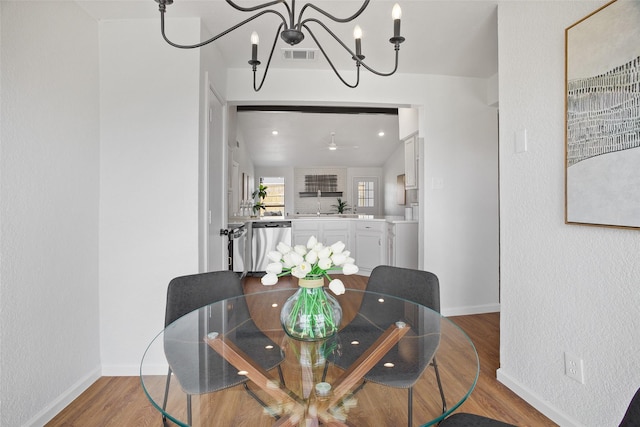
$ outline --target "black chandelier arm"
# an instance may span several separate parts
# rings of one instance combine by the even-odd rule
[[[317,39],[314,34],[308,26],[304,25],[304,27],[309,33],[318,47],[335,74],[340,80],[344,85],[350,88],[355,88],[359,85],[360,75],[360,61],[356,61],[356,82],[353,84],[348,83],[341,75],[336,68]],[[350,52],[350,50],[340,40],[336,38],[342,45],[346,50]]]
[[[352,15],[346,18],[339,18],[330,14],[317,6],[311,3],[306,3],[302,8],[300,12],[297,25],[299,30],[304,24],[304,22],[312,20],[313,19],[302,20],[303,15],[307,7],[311,8],[322,14],[332,20],[336,22],[345,23],[352,21],[362,14],[369,4],[370,0],[364,0],[364,1],[359,10]]]
[[[286,20],[284,16],[277,11],[270,9],[259,12],[243,21],[216,35],[209,39],[199,43],[191,45],[180,45],[169,40],[165,33],[165,20],[164,16],[165,12],[161,7],[160,11],[161,15],[161,34],[165,41],[170,45],[177,48],[188,49],[198,48],[208,44],[231,32],[263,15],[270,13],[276,14],[278,16],[282,19],[283,23],[280,24],[280,29],[284,24],[286,27]]]
[[[305,24],[308,22],[314,22],[318,24],[340,44],[352,57],[355,61],[369,71],[377,75],[385,77],[393,75],[397,71],[399,62],[399,43],[395,43],[395,62],[393,70],[389,72],[381,72],[376,70],[369,66],[361,59],[334,33],[322,22],[314,18],[308,18],[302,22],[302,26],[309,32],[317,45],[323,53],[327,61],[331,63],[327,56],[308,25]]]
[[[285,0],[274,0],[270,2],[251,7],[243,7],[238,5],[231,0],[226,0],[227,3],[235,9],[239,11],[246,12],[251,12],[257,10],[274,5],[281,3],[284,3],[288,11],[289,7]]]
[[[399,63],[399,45],[396,45],[395,50],[395,62],[394,67],[392,71],[386,73],[377,71],[374,69],[370,67],[365,63],[363,61],[359,61],[359,62],[364,68],[373,73],[380,76],[387,77],[392,75],[397,71]]]
[[[274,0],[270,2],[251,7],[243,7],[236,4],[231,0],[225,0],[228,4],[237,10],[244,12],[249,12],[257,10],[274,5],[282,3],[285,7],[290,21],[290,26],[285,28],[286,29],[294,27],[293,17],[294,11],[285,0]],[[293,0],[293,6],[295,9],[295,0]]]
[[[260,91],[265,81],[269,68],[276,46],[278,42],[279,35],[282,29],[285,24],[281,23],[278,28],[275,35],[274,40],[268,59],[260,85],[256,88],[256,66],[257,64],[253,66],[253,87],[256,92]]]

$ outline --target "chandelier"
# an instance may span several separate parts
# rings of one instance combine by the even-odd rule
[[[301,9],[295,22],[296,6],[296,0],[279,0],[275,0],[250,7],[242,7],[236,4],[231,0],[225,0],[231,7],[242,12],[258,12],[207,40],[191,45],[183,45],[175,43],[169,40],[165,32],[165,14],[167,5],[173,4],[173,0],[155,0],[159,5],[161,20],[161,34],[165,41],[170,45],[177,48],[188,49],[199,48],[212,42],[265,14],[276,14],[282,21],[278,26],[273,43],[260,84],[257,86],[257,68],[261,63],[258,59],[259,36],[255,31],[251,34],[251,58],[248,62],[253,72],[253,87],[256,92],[262,88],[278,41],[278,36],[292,47],[298,44],[306,37],[304,31],[309,34],[340,81],[351,89],[358,86],[360,79],[360,66],[379,76],[390,76],[397,71],[400,45],[406,39],[400,35],[401,8],[396,3],[391,11],[394,24],[393,36],[388,41],[394,45],[395,55],[395,64],[393,70],[389,72],[380,72],[367,65],[364,61],[365,57],[362,53],[362,31],[358,25],[355,26],[353,34],[355,41],[355,51],[350,49],[326,24],[314,17],[304,17],[305,11],[311,9],[331,20],[338,23],[347,23],[352,21],[362,14],[371,0],[364,0],[359,9],[351,16],[344,18],[336,17],[311,3],[306,3]],[[348,83],[338,71],[311,29],[310,24],[316,25],[328,33],[346,52],[354,60],[356,68],[356,79],[354,83]],[[283,4],[286,15],[270,7]]]

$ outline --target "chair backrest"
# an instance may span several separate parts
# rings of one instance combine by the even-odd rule
[[[440,304],[439,281],[436,275],[430,272],[418,270],[381,265],[374,268],[369,278],[366,290],[391,295],[418,303],[440,313]]]
[[[212,303],[225,299],[240,296],[243,292],[241,280],[237,274],[231,271],[218,271],[177,277],[171,280],[168,286],[167,295],[165,317],[165,327],[175,320],[192,311]]]
[[[624,417],[619,426],[620,427],[635,427],[640,426],[640,389],[638,389],[635,394],[630,403]]]

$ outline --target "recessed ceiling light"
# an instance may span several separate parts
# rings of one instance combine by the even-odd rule
[[[272,135],[276,136],[277,134],[278,136],[278,131],[277,130],[273,130],[272,133]]]
[[[385,135],[384,131],[380,131],[378,134],[379,137],[383,137]]]

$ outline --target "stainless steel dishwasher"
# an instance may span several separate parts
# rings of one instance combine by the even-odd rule
[[[267,256],[267,252],[275,250],[278,243],[283,242],[289,245],[292,245],[292,240],[291,221],[263,221],[253,221],[252,228],[252,246],[251,255],[252,265],[251,272],[264,272],[270,261]]]

